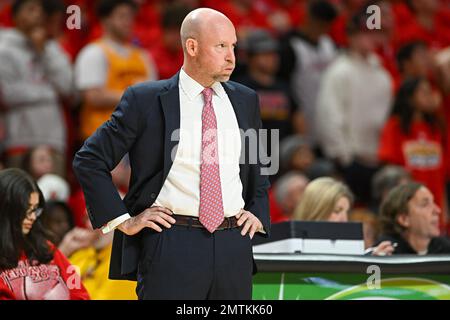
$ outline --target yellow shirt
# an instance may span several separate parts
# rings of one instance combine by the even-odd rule
[[[79,267],[83,284],[89,293],[92,300],[138,300],[135,291],[137,283],[133,281],[109,280],[108,277],[112,244],[111,244],[98,251],[92,247],[80,250],[71,255],[69,259],[72,264]]]
[[[97,43],[103,51],[107,60],[108,68],[108,72],[106,78],[105,88],[112,91],[123,92],[128,87],[138,82],[147,80],[149,77],[149,72],[148,67],[142,56],[142,52],[139,48],[129,45],[129,54],[125,57],[116,52],[113,48],[104,41],[100,40]],[[100,126],[109,119],[116,106],[112,104],[110,108],[94,106],[86,103],[82,106],[81,115],[81,132],[84,139],[88,137]]]

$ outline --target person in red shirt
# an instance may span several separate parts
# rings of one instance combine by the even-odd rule
[[[41,214],[44,206],[44,199],[42,193],[32,178],[23,171],[13,168],[0,171],[0,300],[88,300],[89,296],[80,279],[75,267],[71,265],[61,252],[46,239],[45,233],[38,218]]]
[[[410,172],[413,179],[424,184],[433,194],[439,207],[443,208],[445,192],[445,151],[444,134],[437,115],[440,103],[439,96],[433,91],[429,82],[424,78],[409,78],[403,82],[398,91],[391,116],[387,121],[382,131],[379,148],[379,160],[385,163],[396,164],[403,166]],[[445,228],[445,213],[441,212],[440,217],[441,228]]]

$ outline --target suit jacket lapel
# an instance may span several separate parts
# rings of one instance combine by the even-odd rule
[[[164,117],[165,124],[164,143],[164,162],[163,177],[162,181],[164,182],[168,174],[173,163],[173,160],[171,156],[172,152],[178,145],[179,135],[175,136],[172,140],[172,134],[177,130],[179,134],[180,124],[180,108],[179,89],[178,85],[179,81],[179,73],[178,73],[168,81],[167,91],[160,95],[160,99]]]
[[[246,117],[245,106],[240,95],[238,94],[234,85],[228,82],[224,83],[222,83],[225,90],[230,100],[237,118],[239,128],[245,131],[249,128],[248,119],[248,117]]]

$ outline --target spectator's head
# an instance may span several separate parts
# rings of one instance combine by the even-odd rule
[[[301,200],[295,211],[294,217],[298,220],[313,221],[348,222],[348,214],[353,202],[354,196],[345,184],[332,178],[324,177],[310,182],[306,188]]]
[[[429,73],[430,69],[430,57],[425,43],[421,41],[415,41],[406,44],[400,48],[397,54],[397,60],[398,68],[403,78],[416,77],[427,77]]]
[[[49,146],[41,145],[36,147],[32,148],[26,152],[22,161],[22,169],[29,173],[36,181],[45,174],[54,173],[54,166],[53,151]]]
[[[404,168],[400,166],[390,165],[385,165],[382,169],[378,170],[372,179],[372,195],[373,199],[379,203],[381,203],[389,192],[395,187],[401,184],[408,183],[411,179],[410,174]]]
[[[277,40],[267,31],[262,29],[258,29],[249,33],[246,40],[246,49],[248,57],[248,63],[249,71],[254,72],[272,75],[276,74],[279,67],[278,44]]]
[[[20,30],[27,34],[36,28],[42,26],[44,21],[44,14],[41,0],[15,0],[12,6],[12,15],[15,26]]]
[[[53,200],[68,201],[70,193],[70,188],[68,182],[61,177],[55,174],[45,174],[37,180],[37,184],[42,191],[42,193],[46,201]]]
[[[280,146],[280,153],[281,169],[285,171],[293,170],[298,171],[305,173],[310,167],[314,163],[315,157],[311,147],[307,140],[303,137],[298,135],[292,135],[282,140]]]
[[[40,190],[34,180],[23,170],[13,168],[0,171],[0,270],[16,267],[20,257],[24,252],[30,260],[36,260],[42,263],[46,263],[52,259],[52,257],[39,219],[42,209],[45,205],[45,201]]]
[[[406,0],[406,2],[408,6],[411,10],[413,12],[416,14],[432,14],[436,13],[439,8],[439,4],[440,5],[438,0]]]
[[[57,246],[59,245],[65,235],[71,230],[75,227],[73,219],[73,214],[71,210],[65,202],[59,201],[47,201],[41,220],[44,227],[48,232],[52,239],[52,242]]]
[[[392,111],[392,114],[399,117],[403,132],[409,133],[411,125],[414,119],[421,119],[425,121],[435,128],[438,128],[438,120],[436,113],[441,103],[440,95],[432,89],[431,85],[426,78],[409,78],[402,83],[397,93]]]
[[[182,5],[176,4],[178,5],[171,5],[166,7],[162,13],[161,24],[163,31],[163,41],[165,46],[169,51],[173,52],[177,52],[181,50],[180,41],[181,43],[180,34],[180,28],[184,19],[190,11],[189,7]]]
[[[349,49],[365,57],[366,56],[375,51],[379,41],[379,33],[375,30],[370,30],[367,25],[368,17],[363,9],[361,11],[351,17],[347,23],[346,30],[349,42]]]
[[[101,20],[105,32],[116,40],[122,42],[129,40],[132,34],[137,7],[133,0],[101,0],[97,8],[97,15]]]
[[[183,21],[181,28],[180,33],[184,55],[184,60],[183,69],[197,81],[205,87],[209,87],[215,82],[223,82],[228,81],[235,67],[235,48],[237,40],[236,31],[232,22],[223,14],[218,11],[207,8],[199,8],[190,12]]]
[[[43,7],[45,18],[45,23],[47,31],[48,38],[57,38],[62,32],[65,25],[65,6],[62,0],[42,0]]]
[[[387,196],[381,207],[381,226],[383,235],[397,236],[401,236],[405,239],[430,239],[439,236],[440,232],[439,227],[439,220],[440,208],[435,204],[433,196],[429,189],[421,184],[414,182],[409,183],[395,187]]]
[[[370,211],[365,209],[355,209],[350,213],[349,217],[349,221],[354,222],[359,222],[363,224],[363,230],[365,247],[366,249],[374,246],[379,235],[379,222],[376,215]]]
[[[330,1],[322,0],[313,0],[309,2],[307,10],[306,24],[310,27],[306,30],[314,30],[314,32],[310,32],[309,36],[314,36],[312,37],[317,38],[321,35],[325,34],[329,32],[333,22],[336,18],[338,14],[337,10],[334,5]]]
[[[302,174],[297,172],[289,172],[279,178],[276,183],[274,187],[275,197],[278,204],[281,208],[286,216],[292,217],[295,209],[300,201],[306,187],[309,182],[308,178]]]

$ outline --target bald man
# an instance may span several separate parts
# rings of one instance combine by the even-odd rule
[[[111,279],[137,280],[137,294],[140,299],[251,299],[254,268],[251,240],[255,235],[269,236],[270,224],[267,194],[268,180],[261,172],[261,162],[254,159],[259,145],[258,131],[261,125],[257,94],[253,90],[229,80],[235,66],[236,31],[229,19],[218,11],[202,8],[191,12],[186,16],[180,31],[184,56],[183,68],[170,79],[154,82],[145,82],[128,88],[112,116],[88,139],[77,153],[73,163],[74,169],[85,194],[88,214],[94,227],[102,229],[104,233],[115,231],[109,275]],[[130,189],[123,201],[112,183],[110,172],[128,152],[131,168]]]

